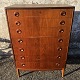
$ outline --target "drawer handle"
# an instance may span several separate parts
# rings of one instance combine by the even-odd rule
[[[59,46],[58,51],[62,51],[62,48],[60,47]]]
[[[60,23],[60,25],[64,25],[65,23],[65,21],[63,19]]]
[[[59,30],[60,33],[63,33],[64,31],[64,29]]]
[[[14,15],[17,17],[19,17],[19,12],[14,12]]]
[[[66,14],[65,10],[64,12],[63,10],[61,13],[61,16],[65,16]]]
[[[21,24],[18,20],[16,23],[17,26],[20,26]]]
[[[56,57],[60,59],[62,57],[60,56]]]
[[[22,48],[19,50],[22,52],[25,50]]]
[[[60,66],[60,64],[58,63],[55,64],[58,66]]]
[[[19,39],[18,40],[19,43],[23,43],[23,40]]]
[[[63,39],[61,39],[57,40],[61,43],[63,42]]]
[[[17,30],[17,33],[20,34],[23,32],[21,30]]]
[[[20,64],[24,67],[26,65],[24,64]]]
[[[26,58],[24,56],[20,56],[22,57],[20,58],[24,60]]]

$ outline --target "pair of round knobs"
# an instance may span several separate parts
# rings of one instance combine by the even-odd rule
[[[19,39],[18,41],[19,43],[23,43],[23,40]],[[63,41],[63,39],[59,39],[58,42],[62,43]]]
[[[60,16],[65,16],[66,15],[66,11],[62,11],[60,14],[62,15]],[[17,17],[19,17],[20,13],[19,15],[19,12],[14,12],[14,15]]]
[[[63,19],[61,22],[60,20],[60,25],[65,25],[65,21]],[[21,24],[20,21],[17,21],[16,24],[18,26],[22,25]]]
[[[60,66],[60,63],[56,63],[56,66]],[[24,67],[26,65],[24,64],[20,64]]]

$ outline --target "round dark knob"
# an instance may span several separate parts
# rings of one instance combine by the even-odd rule
[[[21,30],[17,30],[17,33],[20,34],[23,32]]]
[[[56,57],[60,59],[62,57],[60,56]]]
[[[14,15],[17,17],[19,17],[19,12],[14,12]]]
[[[60,66],[60,64],[58,63],[55,64],[58,66]]]
[[[58,51],[62,51],[62,48],[60,47],[59,46]]]
[[[63,39],[59,39],[59,42],[62,43],[63,41]]]
[[[20,26],[21,24],[18,20],[16,23],[17,26]]]
[[[22,64],[23,68],[25,65],[26,64]]]
[[[64,25],[65,23],[65,21],[63,19],[60,23],[60,25]]]
[[[63,10],[61,13],[61,16],[65,16],[66,14],[65,10],[64,12]]]
[[[25,57],[23,56],[21,56],[21,59],[25,59]]]
[[[18,40],[19,43],[23,43],[23,40],[19,39]]]
[[[25,50],[22,48],[19,50],[22,52]]]
[[[59,30],[60,33],[63,33],[64,31],[64,29]]]

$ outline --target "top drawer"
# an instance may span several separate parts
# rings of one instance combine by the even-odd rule
[[[68,17],[72,17],[73,15],[73,9],[9,9],[11,10],[7,10],[7,14],[12,17],[14,18],[18,18],[29,17],[36,17],[49,18],[55,18]]]

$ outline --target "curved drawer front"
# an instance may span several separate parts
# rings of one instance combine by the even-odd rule
[[[73,9],[27,9],[29,10],[24,9],[20,10],[22,9],[11,9],[13,10],[9,10],[8,9],[7,14],[11,16],[9,17],[17,18],[21,18],[25,16],[26,17],[34,17],[32,16],[36,17],[49,18],[56,18],[65,17],[69,18],[67,17],[72,17],[73,15]]]
[[[59,62],[55,60],[52,62],[29,62],[19,61],[21,62],[17,61],[16,62],[16,67],[20,69],[24,69],[25,71],[25,69],[30,70],[37,70],[35,69],[40,70],[47,70],[48,68],[48,70],[61,69],[64,67],[65,67],[65,65],[66,61],[64,60],[60,62]]]

